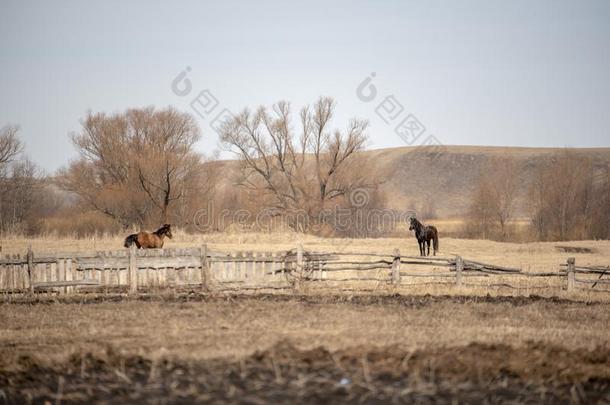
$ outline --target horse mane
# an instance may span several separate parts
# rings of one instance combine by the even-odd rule
[[[411,220],[414,222],[417,229],[420,229],[424,227],[423,223],[422,223],[415,217],[411,217]]]
[[[152,233],[158,236],[161,236],[165,234],[170,230],[171,224],[164,224],[164,225],[160,227],[160,228]]]

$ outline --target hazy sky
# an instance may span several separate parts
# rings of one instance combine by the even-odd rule
[[[29,155],[50,172],[67,163],[76,156],[67,134],[80,130],[80,120],[88,110],[114,112],[131,107],[171,105],[194,114],[190,102],[206,88],[219,102],[209,116],[198,117],[204,135],[198,150],[208,153],[217,148],[218,138],[208,123],[224,108],[231,111],[285,99],[291,101],[295,110],[323,95],[333,96],[339,104],[334,126],[344,127],[349,117],[356,116],[370,119],[370,148],[398,146],[406,144],[394,131],[396,122],[411,113],[444,144],[547,146],[610,146],[610,1],[322,1],[166,2],[144,1],[0,1],[0,124],[20,124]],[[388,124],[375,113],[378,104],[391,94],[405,109]],[[171,82],[188,66],[191,70],[187,76],[193,89],[183,97],[172,92]],[[356,88],[374,71],[375,100],[366,103],[357,97]]]

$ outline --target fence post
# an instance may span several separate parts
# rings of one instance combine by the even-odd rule
[[[72,263],[72,259],[70,258],[65,258],[65,265],[64,265],[66,276],[66,281],[72,281],[76,279],[75,275],[73,274]],[[76,287],[71,286],[67,286],[69,287],[66,287],[66,293],[70,293],[74,292]]]
[[[201,257],[201,274],[202,290],[209,291],[210,274],[208,261],[207,256],[207,244],[203,244],[200,251]]]
[[[574,290],[575,282],[575,258],[572,257],[567,259],[567,291],[570,292]]]
[[[296,267],[295,278],[295,282],[294,286],[295,290],[299,291],[300,289],[300,277],[302,276],[303,272],[303,246],[300,242],[297,248]]]
[[[34,259],[34,255],[32,250],[31,245],[28,247],[27,258],[27,268],[29,287],[30,293],[34,293],[34,287],[33,278],[32,274],[34,269],[34,265],[33,261]]]
[[[136,293],[138,288],[137,283],[137,256],[136,247],[132,245],[132,246],[129,250],[129,272],[128,270],[129,277],[129,293]]]
[[[464,265],[461,256],[457,256],[456,259],[456,285],[461,287],[462,283],[462,273]]]
[[[65,272],[64,261],[58,258],[56,259],[57,279],[59,281],[66,281],[66,276]],[[66,286],[58,288],[60,294],[66,294],[67,292],[67,288]]]
[[[400,254],[399,249],[395,249],[393,253],[394,253],[394,257],[392,265],[392,282],[395,286],[396,285],[400,284],[401,279],[400,272]]]

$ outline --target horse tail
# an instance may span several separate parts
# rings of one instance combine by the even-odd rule
[[[138,235],[136,234],[132,234],[128,236],[127,236],[124,242],[124,246],[125,248],[129,248],[131,245],[135,243],[137,247],[138,243],[137,238]]]

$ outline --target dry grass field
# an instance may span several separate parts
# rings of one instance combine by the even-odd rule
[[[535,243],[505,243],[483,240],[440,238],[440,255],[445,257],[459,255],[466,259],[497,265],[518,268],[526,272],[555,272],[570,257],[575,257],[577,265],[584,266],[597,265],[606,266],[610,265],[610,241],[539,242]],[[375,238],[367,239],[325,238],[295,233],[255,233],[245,232],[202,234],[187,234],[179,231],[174,233],[174,238],[166,242],[165,247],[196,247],[206,243],[209,250],[230,251],[252,251],[257,252],[272,251],[281,252],[293,249],[299,244],[303,244],[305,250],[333,252],[390,253],[395,249],[399,249],[402,255],[418,255],[419,251],[416,240],[409,234],[403,238]],[[1,240],[2,254],[25,253],[30,245],[36,254],[60,251],[122,250],[123,234],[101,238],[77,239],[58,238],[5,238]],[[459,294],[471,293],[478,294],[495,293],[486,288],[482,290],[471,289],[457,290]],[[424,293],[446,293],[445,289],[439,290],[432,286],[420,289]],[[590,249],[588,253],[565,251],[565,247]],[[610,296],[603,294],[595,294],[591,297],[597,299]],[[549,281],[551,286],[559,287],[560,283]],[[410,288],[407,293],[417,293],[416,289]],[[561,292],[551,291],[552,295]],[[508,280],[496,279],[503,282]]]
[[[560,287],[544,290],[416,285],[399,289],[381,288],[373,292],[337,288],[305,289],[301,294],[245,295],[170,291],[136,296],[89,294],[67,296],[5,297],[0,305],[0,398],[9,403],[37,402],[161,402],[318,403],[323,400],[338,402],[454,403],[463,402],[610,403],[610,294],[582,290],[569,294]],[[609,265],[610,241],[517,244],[441,238],[442,255],[458,254],[469,259],[535,271],[554,271],[572,255],[579,264]],[[418,253],[414,239],[326,239],[296,234],[234,234],[190,235],[178,232],[167,247],[197,246],[206,243],[211,250],[288,250],[301,243],[309,250],[364,252],[390,252],[396,247],[409,256]],[[37,239],[3,238],[2,253],[24,252],[30,244],[35,252],[118,249],[121,245],[121,236],[98,239]],[[592,253],[566,253],[555,246],[589,247]]]
[[[575,257],[578,265],[610,265],[610,241],[537,242],[533,243],[505,243],[483,240],[440,238],[440,256],[460,255],[466,259],[481,261],[487,263],[523,268],[524,271],[554,271],[570,257]],[[174,239],[166,241],[165,247],[176,247],[199,246],[205,243],[210,250],[275,251],[290,250],[301,242],[306,250],[346,252],[391,252],[397,248],[404,255],[415,255],[419,253],[416,241],[410,232],[403,238],[375,238],[367,239],[325,238],[295,233],[268,233],[232,232],[205,234],[188,234],[174,231]],[[78,239],[45,237],[39,238],[4,237],[0,240],[1,254],[25,253],[30,245],[35,253],[62,251],[111,250],[122,249],[124,234],[99,238],[90,238]],[[557,246],[581,247],[591,249],[592,253],[578,253],[561,251]]]
[[[198,402],[202,401],[258,403],[271,401],[317,403],[323,398],[344,402],[479,402],[485,399],[491,402],[610,402],[610,304],[531,297],[365,296],[228,296],[206,297],[189,294],[133,298],[94,296],[5,303],[0,306],[0,394],[10,402],[21,403],[28,400],[73,402],[94,401]]]

